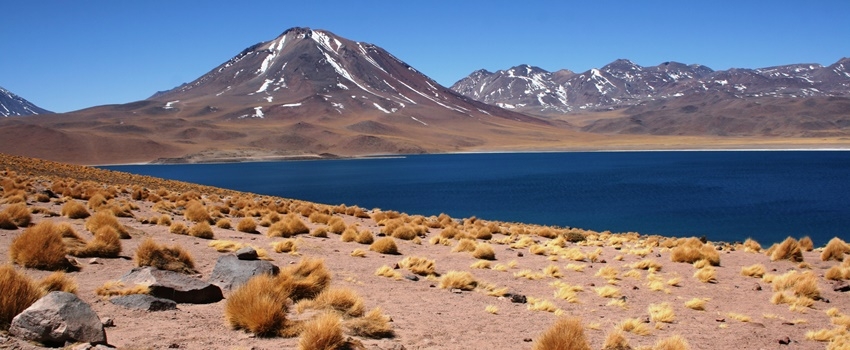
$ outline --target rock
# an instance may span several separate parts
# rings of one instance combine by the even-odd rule
[[[110,327],[114,327],[114,320],[111,318],[107,318],[109,317],[102,319],[102,325],[106,328]]]
[[[778,341],[779,344],[784,345],[789,345],[791,342],[790,338],[786,336],[787,337],[781,338]]]
[[[524,256],[522,252],[518,252],[517,255],[519,257],[523,257]]]
[[[232,255],[219,256],[213,271],[207,282],[214,284],[223,290],[231,291],[246,283],[252,277],[262,274],[277,275],[279,271],[278,267],[270,262],[262,260],[241,260]]]
[[[527,297],[523,295],[517,294],[511,294],[510,296],[512,304],[513,303],[519,303],[523,304],[527,303]]]
[[[463,291],[461,289],[453,288],[449,291],[451,291],[451,293],[458,294],[462,294]]]
[[[763,288],[759,285],[761,284],[756,283],[753,288],[754,291],[761,291],[762,289]]]
[[[235,256],[240,260],[257,260],[258,256],[257,252],[254,248],[249,246],[245,246],[235,252]]]
[[[148,267],[139,267],[133,269],[128,273],[121,277],[120,281],[126,285],[144,284],[149,286],[150,290],[150,295],[161,298],[169,299],[179,303],[189,303],[198,304],[213,303],[223,299],[222,291],[220,287],[180,273]]]
[[[415,275],[413,275],[407,274],[409,275],[404,275],[404,278],[415,282],[415,281],[419,281],[419,277]]]
[[[843,282],[837,283],[839,284],[834,285],[833,290],[837,292],[846,292],[850,291],[850,284],[846,283],[848,282]]]
[[[67,342],[75,343],[80,342],[99,344],[105,344],[107,340],[103,325],[101,321],[91,307],[73,294],[65,292],[56,291],[48,294],[37,301],[18,315],[12,320],[9,332],[16,337],[29,341],[33,341],[49,345],[63,345]]]
[[[91,258],[88,263],[91,265],[95,265],[100,264],[100,260],[99,262],[98,258]]]
[[[135,309],[147,311],[156,311],[175,310],[177,307],[174,301],[167,299],[159,298],[145,294],[134,294],[132,295],[120,296],[110,300],[111,303],[130,309]]]

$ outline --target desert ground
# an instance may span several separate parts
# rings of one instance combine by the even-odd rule
[[[82,243],[94,241],[93,224],[96,217],[112,216],[129,238],[121,239],[118,257],[93,257],[73,252],[65,239],[67,257],[80,267],[64,275],[76,285],[75,293],[103,319],[110,318],[115,326],[105,328],[109,345],[124,349],[224,349],[321,348],[307,345],[310,323],[329,314],[350,348],[385,349],[850,349],[850,300],[845,287],[850,274],[850,246],[836,239],[826,247],[812,247],[804,237],[794,237],[774,246],[753,242],[704,242],[696,238],[663,237],[493,221],[482,218],[429,217],[374,208],[303,202],[21,157],[0,155],[0,219],[14,222],[0,230],[0,262],[38,282],[55,272],[30,268],[12,252],[14,240],[45,222],[69,224]],[[225,300],[208,304],[178,304],[176,310],[151,312],[128,309],[112,304],[104,288],[140,263],[136,253],[147,239],[164,245],[181,247],[193,257],[194,269],[189,275],[207,280],[219,258],[242,246],[253,246],[263,257],[284,271],[305,261],[321,261],[330,274],[330,283],[321,290],[350,290],[362,303],[360,312],[348,312],[323,306],[315,296],[285,301],[286,325],[302,324],[259,335],[234,325],[227,311],[235,291],[225,292]],[[391,330],[366,334],[351,326],[366,313],[384,321]],[[0,330],[0,349],[39,349],[43,346],[18,339]],[[580,321],[566,333],[547,333],[552,326],[571,319]],[[30,219],[15,224],[23,206]],[[206,224],[211,232],[197,234],[193,227]],[[80,207],[91,216],[71,219]],[[579,334],[585,336],[588,347],[582,347]],[[387,247],[391,239],[397,251]]]

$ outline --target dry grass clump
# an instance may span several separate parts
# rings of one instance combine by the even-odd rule
[[[453,271],[449,271],[440,278],[439,287],[443,289],[457,289],[469,291],[473,290],[477,287],[478,283],[475,278],[471,273],[464,271]]]
[[[435,261],[422,257],[409,256],[406,257],[398,263],[399,267],[409,269],[412,273],[423,276],[431,275],[435,274]]]
[[[607,280],[610,284],[615,284],[618,279],[619,271],[615,267],[609,266],[605,266],[600,268],[595,275],[596,277],[600,277]]]
[[[362,230],[356,236],[354,241],[361,244],[370,244],[374,243],[374,237],[370,231],[368,230]]]
[[[727,313],[727,317],[742,322],[751,322],[752,320],[750,316],[743,314],[731,312]]]
[[[605,298],[618,298],[622,295],[621,294],[620,290],[616,287],[612,286],[604,286],[602,287],[594,288],[594,290],[598,296]]]
[[[761,264],[756,264],[754,265],[742,267],[741,271],[741,275],[751,277],[759,278],[763,277],[766,272],[766,268]]]
[[[784,241],[779,244],[772,247],[766,251],[772,261],[783,260],[789,260],[793,262],[802,262],[803,260],[802,250],[798,241],[791,237],[787,237]]]
[[[328,223],[328,227],[329,231],[335,234],[341,234],[345,231],[346,227],[346,226],[343,219],[335,216],[330,219]]]
[[[579,303],[578,292],[583,292],[583,287],[571,285],[558,281],[557,283],[553,283],[552,286],[558,287],[557,288],[554,293],[554,297],[557,298],[562,299],[570,303]]]
[[[257,224],[255,220],[251,217],[243,218],[238,222],[236,229],[241,232],[250,233],[257,233]]]
[[[84,205],[74,200],[70,200],[63,205],[60,210],[60,214],[71,219],[84,219],[90,216],[90,214]]]
[[[496,260],[495,252],[493,248],[490,244],[485,243],[481,243],[476,246],[474,251],[472,252],[472,256],[477,259],[492,260]]]
[[[580,318],[564,318],[560,318],[535,341],[532,347],[533,350],[592,350],[585,335]]]
[[[675,318],[675,314],[670,304],[665,302],[660,304],[650,304],[648,307],[648,311],[650,315],[650,320],[654,322],[672,323]]]
[[[459,240],[457,244],[452,250],[452,252],[471,252],[475,250],[477,246],[476,242],[472,239],[464,238]]]
[[[394,332],[390,324],[390,318],[384,315],[380,308],[374,308],[362,317],[351,319],[344,322],[344,327],[348,329],[351,334],[358,336],[376,339],[385,338],[390,338],[394,336]]]
[[[772,284],[774,292],[771,302],[775,304],[788,304],[792,310],[800,311],[813,305],[815,300],[820,299],[820,291],[817,284],[817,277],[810,271],[800,273],[796,271],[790,271],[782,275],[773,277]]]
[[[268,237],[279,237],[288,238],[300,234],[310,234],[310,229],[297,215],[290,213],[279,221],[271,225],[266,233]],[[333,225],[331,225],[332,230],[333,232]]]
[[[606,336],[606,338],[603,344],[602,350],[631,350],[632,348],[629,344],[627,339],[621,330],[616,329],[612,329]]]
[[[116,216],[110,211],[100,211],[97,212],[86,220],[85,227],[89,232],[97,232],[101,227],[108,226],[114,228],[122,239],[128,239],[130,236],[125,226],[120,224]]]
[[[72,271],[78,269],[65,257],[66,249],[61,235],[52,222],[44,221],[34,226],[27,228],[19,235],[13,239],[9,248],[9,254],[12,261],[17,264],[28,268],[32,268],[55,271],[60,270]]]
[[[748,252],[752,252],[756,253],[760,252],[762,248],[760,244],[756,241],[750,238],[747,238],[743,244],[744,250],[744,251]]]
[[[308,322],[303,325],[300,339],[298,345],[298,349],[303,350],[320,350],[343,349],[347,348],[345,339],[343,335],[340,318],[336,314],[330,313],[325,313]]]
[[[323,259],[306,258],[302,258],[298,264],[290,266],[281,270],[278,279],[291,286],[291,291],[289,296],[295,301],[313,298],[323,291],[329,284],[332,277],[330,272],[326,267]]]
[[[704,244],[698,239],[693,237],[688,239],[687,239],[681,244],[672,249],[671,254],[671,261],[675,262],[694,263],[700,260],[706,260],[713,266],[720,266],[720,258],[719,254],[713,245],[709,244]]]
[[[705,310],[705,306],[708,300],[703,298],[692,298],[692,299],[684,303],[685,307],[689,308],[694,310],[703,311]]]
[[[697,279],[704,283],[717,283],[716,276],[716,269],[712,266],[709,265],[699,269],[695,272],[693,276]]]
[[[477,261],[471,264],[469,268],[476,269],[489,269],[491,268],[491,264],[489,261],[485,260],[477,260]]]
[[[354,242],[359,234],[359,232],[356,226],[355,225],[351,225],[346,228],[341,234],[340,239],[343,242]]]
[[[808,252],[812,251],[814,249],[814,245],[812,239],[808,236],[804,236],[806,237],[801,238],[798,242],[802,250]]]
[[[13,318],[21,312],[30,306],[42,296],[42,292],[31,278],[17,271],[10,264],[5,264],[0,267],[0,330],[7,330]]]
[[[389,237],[382,237],[370,245],[369,249],[376,252],[383,254],[389,254],[396,255],[400,254],[397,246],[393,238]]]
[[[402,274],[391,267],[387,265],[383,265],[376,270],[375,275],[390,278],[397,280],[399,280],[402,278]]]
[[[670,337],[662,339],[656,342],[652,349],[653,350],[690,350],[690,346],[684,338],[678,335],[675,335]]]
[[[271,243],[273,250],[278,253],[291,253],[297,251],[297,242],[293,239],[287,239],[285,240]]]
[[[364,316],[364,302],[357,292],[349,288],[328,288],[320,293],[315,299],[305,299],[298,303],[297,310],[300,313],[309,308],[319,310],[335,311],[348,318]]]
[[[280,335],[287,323],[286,317],[288,309],[287,300],[289,293],[289,286],[280,283],[279,278],[265,274],[261,274],[252,278],[246,283],[237,289],[226,299],[225,310],[225,318],[232,328],[245,330],[260,337],[271,337]]]
[[[76,294],[78,287],[77,283],[71,278],[63,272],[57,271],[45,277],[37,283],[38,287],[44,295],[54,291],[59,291]]]
[[[206,239],[214,239],[214,233],[211,227],[208,222],[204,221],[199,221],[188,230],[188,235],[199,238]]]
[[[643,259],[645,260],[638,261],[628,266],[633,269],[650,270],[659,271],[663,268],[661,264],[651,259]]]
[[[350,256],[355,257],[364,257],[366,256],[366,252],[361,249],[354,249],[350,254]]]
[[[150,289],[148,285],[138,284],[132,287],[126,287],[121,281],[109,281],[95,289],[95,293],[100,296],[106,297],[115,296],[120,296],[136,294],[150,294]]]
[[[9,206],[0,213],[3,218],[0,221],[0,228],[7,229],[14,229],[18,227],[28,227],[32,220],[32,215],[24,203],[17,203]],[[12,227],[13,224],[16,227]]]
[[[839,265],[836,265],[829,268],[825,273],[824,277],[829,280],[833,280],[837,281],[842,280],[846,280],[850,279],[850,268]]]
[[[212,218],[206,207],[200,202],[195,200],[192,200],[187,203],[183,214],[185,219],[196,223],[205,222],[208,224],[212,222]]]
[[[622,331],[632,333],[638,335],[645,336],[650,334],[651,330],[648,325],[641,320],[636,318],[627,318],[617,325],[617,328]]]
[[[823,250],[821,254],[821,260],[824,261],[834,260],[839,261],[843,261],[845,258],[845,254],[850,253],[850,245],[849,245],[838,237],[833,237],[827,244]]]
[[[170,233],[182,235],[188,235],[189,230],[187,226],[184,224],[180,222],[175,222],[170,225],[169,230]]]
[[[310,236],[315,237],[323,238],[327,238],[328,236],[328,231],[329,231],[328,227],[322,226],[314,229],[310,232]]]
[[[160,245],[150,238],[146,238],[138,247],[135,254],[134,260],[137,266],[141,267],[146,266],[154,267],[162,270],[166,270],[190,274],[196,273],[194,266],[194,261],[189,252],[178,245],[170,246]]]
[[[216,227],[223,229],[228,229],[232,228],[232,224],[230,219],[226,218],[222,218],[218,220],[217,220],[215,224]]]
[[[95,232],[93,238],[80,248],[68,251],[68,254],[79,257],[92,257],[115,258],[119,257],[122,250],[122,246],[118,232],[112,226],[103,226]]]

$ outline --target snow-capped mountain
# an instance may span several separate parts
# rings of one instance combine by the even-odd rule
[[[164,109],[178,109],[191,103],[243,106],[227,115],[227,118],[283,118],[305,113],[338,115],[387,114],[424,124],[435,122],[443,118],[473,117],[480,118],[506,118],[536,121],[526,116],[504,111],[463,96],[442,86],[378,46],[346,39],[327,31],[304,28],[292,28],[272,40],[253,45],[196,80],[171,90],[155,94],[150,100],[164,101]]]
[[[21,116],[52,113],[52,112],[39,107],[19,96],[1,87],[0,88],[0,116],[4,117],[15,116]]]
[[[757,69],[735,69],[716,71],[701,65],[687,65],[675,62],[667,62],[651,67],[643,67],[627,60],[619,59],[601,68],[574,74],[563,74],[551,73],[539,68],[524,65],[492,73],[485,70],[476,71],[453,85],[452,89],[466,96],[480,101],[531,114],[546,115],[582,110],[602,110],[632,106],[648,101],[681,97],[687,95],[721,93],[731,98],[841,96],[850,95],[850,59],[845,58],[827,67],[817,64],[798,64]]]

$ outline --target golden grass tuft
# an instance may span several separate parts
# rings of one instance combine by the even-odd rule
[[[804,236],[806,237],[801,238],[798,242],[802,250],[808,252],[812,251],[814,249],[814,245],[812,239],[808,236]]]
[[[57,271],[45,277],[37,283],[39,289],[45,294],[55,291],[59,291],[76,294],[78,287],[77,283],[70,277],[63,272],[59,272]]]
[[[685,307],[695,310],[699,311],[703,311],[705,310],[705,306],[707,303],[708,299],[700,298],[693,298],[688,301],[684,303]]]
[[[431,275],[435,274],[435,262],[436,261],[421,257],[410,256],[406,257],[398,263],[399,267],[409,269],[412,273],[423,276]]]
[[[136,294],[150,294],[150,289],[148,285],[138,284],[132,287],[126,287],[121,281],[109,281],[95,289],[95,294],[105,297],[114,296],[122,296]]]
[[[612,286],[604,286],[602,287],[594,288],[594,290],[598,296],[605,298],[619,298],[621,295],[619,288]]]
[[[533,350],[590,350],[591,348],[585,335],[583,327],[579,318],[565,318],[561,317],[535,341],[532,347]]]
[[[743,244],[745,253],[746,252],[752,252],[757,253],[761,251],[762,249],[761,245],[756,241],[750,238],[747,238]]]
[[[300,313],[309,308],[319,310],[335,311],[348,318],[364,316],[364,301],[357,292],[349,288],[328,288],[320,293],[315,299],[305,299],[298,303],[297,310]]]
[[[362,244],[370,244],[374,243],[374,237],[372,233],[368,230],[361,230],[357,235],[355,239],[355,242]]]
[[[313,237],[326,238],[328,237],[328,233],[329,229],[325,226],[321,226],[316,228],[311,231],[309,235]]]
[[[720,266],[720,257],[715,247],[709,244],[703,244],[699,239],[691,237],[681,244],[672,249],[671,254],[671,261],[688,263],[692,264],[700,260],[706,260],[713,266]]]
[[[307,258],[303,258],[296,264],[283,269],[277,277],[281,280],[291,285],[290,297],[295,301],[306,299],[313,298],[323,291],[329,284],[332,277],[330,272],[325,265],[323,259]]]
[[[342,321],[338,315],[331,313],[325,313],[310,321],[306,322],[303,326],[300,339],[298,345],[298,349],[303,350],[328,350],[343,349],[346,342],[342,330]]]
[[[656,342],[652,349],[653,350],[690,350],[690,346],[686,340],[679,335],[675,335],[670,337],[662,339]]]
[[[28,227],[32,220],[32,216],[29,210],[24,203],[17,203],[9,206],[0,213],[5,218],[0,220],[4,222],[1,224],[3,229],[14,229],[17,227]],[[11,225],[17,226],[12,228]]]
[[[632,348],[629,344],[627,339],[621,330],[616,329],[612,329],[606,336],[605,340],[603,344],[602,350],[631,350]]]
[[[265,274],[261,274],[252,278],[246,283],[237,289],[226,299],[225,308],[225,317],[230,326],[235,329],[242,329],[261,337],[271,337],[279,335],[286,324],[288,289],[276,277]]]
[[[83,204],[73,200],[71,200],[62,205],[60,210],[60,214],[71,219],[85,219],[91,215]]]
[[[161,245],[157,243],[151,238],[147,238],[140,244],[136,250],[134,258],[135,264],[140,267],[147,266],[154,267],[162,270],[166,270],[188,274],[192,274],[197,272],[194,268],[194,260],[188,251],[178,245],[170,246]]]
[[[675,314],[670,304],[665,302],[660,304],[650,304],[648,307],[648,311],[650,316],[650,320],[654,322],[672,323],[675,318]]]
[[[390,323],[390,318],[384,315],[380,308],[374,308],[362,317],[348,320],[344,323],[344,327],[348,329],[350,333],[356,336],[377,339],[394,337],[394,332]]]
[[[754,265],[742,267],[741,271],[741,275],[749,277],[762,278],[766,272],[766,268],[761,264],[756,264]]]
[[[366,256],[366,252],[360,249],[354,249],[350,254],[350,256],[355,257],[364,257]]]
[[[371,250],[383,254],[389,254],[396,255],[400,254],[397,246],[393,238],[389,237],[383,237],[378,239],[371,244],[369,248]]]
[[[297,251],[297,242],[293,239],[286,239],[286,240],[274,242],[270,244],[273,250],[278,253],[291,253]]]
[[[704,283],[708,283],[717,282],[716,277],[716,269],[712,266],[706,266],[701,268],[695,272],[693,276],[697,279]]]
[[[492,314],[498,314],[499,308],[493,305],[488,305],[485,307],[485,311]]]
[[[792,270],[782,275],[775,277],[772,282],[774,292],[791,291],[797,296],[802,296],[813,299],[816,299],[820,297],[820,292],[817,281],[817,277],[812,271],[798,272]]]
[[[659,271],[663,268],[661,264],[651,259],[646,259],[639,261],[628,266],[633,269],[650,270]]]
[[[214,239],[214,233],[210,225],[205,221],[200,221],[195,224],[188,230],[188,234],[191,236],[204,239]]]
[[[791,237],[787,237],[785,240],[771,250],[769,254],[771,261],[784,260],[789,260],[793,262],[802,262],[803,260],[802,250],[800,246],[798,241]]]
[[[527,309],[531,311],[539,311],[555,313],[560,311],[555,304],[548,300],[544,299],[540,299],[532,297],[528,297]]]
[[[85,228],[92,233],[97,232],[101,227],[108,226],[114,228],[122,239],[127,239],[131,237],[122,223],[121,225],[115,215],[110,211],[99,211],[87,219],[85,224]]]
[[[496,258],[495,252],[493,248],[490,244],[484,243],[479,243],[475,249],[472,253],[472,256],[477,259],[490,260],[495,260]]]
[[[228,218],[222,218],[218,220],[217,220],[215,224],[216,227],[223,229],[228,229],[232,228],[232,224],[230,219]]]
[[[636,318],[627,318],[617,325],[617,329],[625,332],[632,333],[637,335],[644,336],[651,334],[651,330],[649,326],[641,320]]]
[[[376,270],[375,273],[376,276],[380,276],[385,277],[392,278],[396,280],[400,280],[402,278],[402,274],[391,267],[387,265],[383,265]]]
[[[13,262],[24,267],[51,271],[64,270],[69,271],[77,269],[66,257],[66,249],[61,234],[53,223],[48,221],[44,221],[26,229],[23,232],[13,239],[9,248],[9,256]]]
[[[266,234],[269,237],[279,237],[288,238],[300,234],[310,234],[310,229],[297,215],[290,213],[285,216],[279,221],[270,226]]]
[[[452,252],[472,252],[476,249],[477,245],[475,241],[476,240],[465,238],[459,240],[457,244],[452,250]]]
[[[183,214],[185,219],[196,223],[205,222],[208,224],[212,222],[212,218],[206,207],[200,202],[195,200],[191,200],[186,204],[185,209]]]
[[[850,253],[850,246],[838,237],[833,237],[827,244],[823,250],[821,254],[821,260],[824,261],[834,260],[839,261],[843,261],[845,258],[845,254]]]
[[[79,257],[92,257],[115,258],[119,257],[122,250],[122,246],[118,232],[112,226],[103,226],[94,233],[94,237],[81,248],[69,253],[72,255]]]
[[[180,222],[175,222],[170,225],[169,230],[170,233],[182,235],[188,235],[189,231],[189,230],[186,225]]]
[[[829,280],[833,280],[837,281],[842,280],[846,280],[850,279],[850,268],[844,267],[840,265],[836,265],[831,267],[825,272],[824,277]]]
[[[727,313],[727,317],[742,322],[751,322],[752,320],[750,316],[744,314],[731,312]]]
[[[475,278],[471,273],[464,271],[456,271],[452,270],[441,276],[439,283],[439,287],[443,289],[457,289],[469,291],[473,290],[477,287],[478,283]]]
[[[241,219],[238,223],[236,229],[241,232],[248,233],[257,233],[257,222],[251,217],[247,217]]]
[[[0,330],[4,331],[7,330],[13,318],[18,314],[30,306],[42,296],[42,292],[34,281],[27,276],[19,272],[12,266],[8,264],[0,265]]]
[[[583,272],[583,271],[586,267],[586,265],[584,264],[578,264],[570,263],[565,266],[565,269],[577,272]]]
[[[491,268],[491,264],[489,261],[485,260],[477,260],[477,261],[471,264],[469,268],[476,269],[489,269]]]

